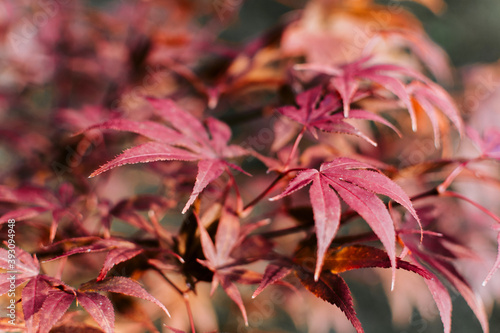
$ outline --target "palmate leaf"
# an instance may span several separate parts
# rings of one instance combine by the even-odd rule
[[[203,265],[207,267],[214,272],[212,280],[212,288],[211,292],[212,294],[220,283],[227,295],[236,303],[240,310],[246,324],[248,325],[248,320],[246,311],[240,294],[237,288],[228,276],[216,269],[231,260],[229,255],[231,251],[238,242],[239,230],[239,219],[225,209],[223,215],[221,215],[217,231],[215,245],[212,241],[208,232],[199,219],[197,219],[200,232],[200,239],[203,251],[206,258],[206,262],[199,262]]]
[[[462,133],[463,125],[457,108],[448,94],[439,86],[418,72],[411,69],[395,65],[387,64],[368,64],[372,57],[368,56],[354,62],[340,66],[329,66],[317,64],[306,64],[296,65],[294,69],[301,70],[310,70],[332,76],[331,82],[332,86],[336,89],[342,98],[344,113],[345,118],[349,116],[351,103],[355,101],[355,97],[359,89],[360,82],[364,81],[368,81],[381,86],[396,96],[405,106],[410,114],[413,130],[417,130],[416,114],[412,99],[415,99],[429,116],[435,129],[438,125],[435,120],[436,118],[434,114],[436,108],[440,109],[452,122],[456,126],[460,133]],[[407,86],[404,80],[411,80],[411,83]],[[436,137],[436,142],[440,139]]]
[[[395,240],[395,231],[392,219],[384,204],[374,193],[378,193],[389,197],[404,207],[418,220],[417,215],[406,193],[395,183],[370,165],[347,158],[338,158],[333,161],[322,164],[319,171],[315,169],[307,169],[299,173],[288,185],[284,192],[270,200],[280,199],[298,190],[312,182],[310,190],[310,198],[313,211],[318,245],[315,278],[317,280],[322,269],[325,254],[338,229],[340,222],[340,202],[338,195],[367,222],[386,248],[393,270],[393,284],[396,267]]]
[[[193,191],[183,210],[184,214],[207,185],[219,177],[229,167],[243,171],[225,160],[249,154],[247,150],[239,146],[228,144],[231,136],[231,130],[225,123],[213,118],[207,118],[206,123],[207,129],[198,119],[182,109],[170,100],[162,100],[149,98],[149,101],[158,115],[169,123],[170,127],[150,122],[139,122],[121,119],[113,120],[89,127],[86,131],[94,129],[111,129],[136,133],[144,136],[154,141],[131,148],[93,172],[89,177],[93,177],[116,167],[129,164],[176,160],[185,161],[198,161],[198,173]]]
[[[26,328],[30,332],[49,332],[52,327],[63,315],[67,310],[75,298],[75,293],[72,287],[66,285],[60,280],[44,275],[38,275],[32,277],[22,291],[22,304]]]
[[[211,239],[210,235],[200,219],[196,218],[200,234],[200,240],[203,252],[206,260],[198,260],[199,263],[208,268],[213,272],[211,293],[213,293],[220,284],[225,292],[235,303],[239,308],[247,326],[248,324],[248,319],[245,307],[240,294],[234,282],[249,284],[259,283],[263,277],[259,274],[248,270],[230,267],[226,268],[227,264],[234,264],[238,260],[232,257],[232,252],[240,247],[245,245],[246,238],[251,231],[267,223],[266,220],[241,228],[239,218],[228,207],[224,206],[221,213],[215,237],[215,244]]]
[[[277,111],[291,119],[303,125],[317,138],[317,129],[322,131],[349,134],[359,136],[376,147],[375,142],[353,126],[345,121],[347,118],[342,116],[342,114],[336,111],[342,106],[342,102],[338,95],[330,93],[323,96],[323,88],[319,86],[299,94],[296,98],[296,102],[299,108],[292,106],[286,106],[278,108]],[[356,109],[350,111],[349,118],[354,119],[358,119],[369,120],[381,123],[395,131],[399,135],[399,131],[390,123],[382,117],[370,112]],[[354,97],[352,101],[367,96],[361,92]]]

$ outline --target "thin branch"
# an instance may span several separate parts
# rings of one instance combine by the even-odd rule
[[[473,205],[484,213],[491,217],[493,219],[498,223],[500,223],[500,217],[499,217],[489,210],[483,206],[472,200],[458,193],[450,191],[448,191],[441,193],[442,196],[446,196],[458,198],[463,200]]]

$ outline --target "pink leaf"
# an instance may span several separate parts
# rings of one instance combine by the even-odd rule
[[[198,119],[176,105],[173,101],[168,99],[164,100],[149,98],[149,101],[154,108],[155,112],[170,124],[171,128],[151,122],[135,122],[127,120],[112,120],[99,125],[95,125],[92,129],[98,128],[131,131],[148,137],[154,141],[131,148],[93,172],[89,177],[93,177],[116,167],[128,164],[143,163],[171,160],[192,161],[200,161],[198,165],[198,176],[192,194],[184,208],[183,213],[189,208],[196,198],[209,183],[219,177],[225,169],[226,164],[238,170],[243,171],[237,166],[224,161],[228,158],[232,158],[249,154],[248,150],[236,145],[227,145],[232,133],[229,126],[214,118],[207,118],[208,131]]]
[[[103,266],[97,279],[97,281],[103,280],[110,269],[114,266],[120,263],[128,260],[136,256],[145,250],[138,248],[129,249],[131,248],[117,248],[109,251],[105,259]]]
[[[344,182],[334,180],[336,190],[344,201],[360,215],[370,226],[375,233],[379,238],[386,249],[387,252],[390,259],[393,272],[392,284],[394,284],[396,265],[395,240],[395,232],[393,222],[384,204],[376,195],[357,186]]]
[[[89,177],[94,177],[113,168],[127,164],[144,163],[159,161],[171,160],[194,161],[200,158],[196,155],[188,151],[157,142],[150,142],[129,149],[114,159],[93,172]]]
[[[311,64],[296,65],[296,69],[307,70],[311,70],[333,76],[332,85],[337,89],[343,100],[345,117],[349,114],[349,105],[353,102],[356,95],[357,85],[357,80],[367,80],[380,85],[398,97],[404,104],[408,110],[411,118],[413,130],[416,131],[417,126],[416,119],[416,115],[411,98],[412,94],[419,101],[426,112],[428,112],[435,128],[434,108],[429,108],[429,105],[434,105],[440,109],[453,123],[461,134],[463,126],[459,113],[451,98],[444,89],[431,81],[420,73],[409,68],[388,64],[377,64],[369,65],[370,57],[366,57],[354,62],[340,67]],[[407,87],[402,77],[413,80]]]
[[[332,84],[337,90],[342,98],[343,104],[343,114],[345,118],[348,118],[350,114],[350,105],[352,101],[359,86],[358,82],[356,82],[351,76],[345,75],[340,77],[336,77],[332,79]]]
[[[2,248],[0,248],[0,268],[10,271],[16,271],[15,276],[15,285],[16,287],[38,275],[40,270],[40,265],[36,257],[31,257],[31,255],[20,248],[15,247],[16,262],[15,267],[9,260],[9,251]],[[10,291],[11,280],[10,280],[13,274],[8,272],[6,273],[0,273],[0,281],[6,281],[4,282],[0,282],[0,296]]]
[[[98,129],[105,130],[109,129],[113,130],[126,131],[141,135],[158,142],[166,143],[175,145],[176,144],[181,144],[185,141],[182,134],[170,128],[156,122],[148,121],[135,121],[124,119],[113,119],[100,124],[93,125],[82,132]]]
[[[123,277],[109,277],[101,281],[92,283],[92,282],[82,285],[80,289],[82,291],[100,291],[118,293],[127,295],[147,300],[154,303],[160,307],[168,316],[170,316],[169,312],[163,304],[150,294],[136,281],[129,278]]]
[[[198,218],[197,219],[198,226],[200,233],[200,240],[202,247],[202,249],[206,259],[210,262],[214,262],[213,263],[217,262],[217,253],[214,245],[206,229]]]
[[[409,94],[411,94],[421,106],[430,118],[434,128],[434,132],[438,134],[438,125],[435,113],[435,109],[436,107],[450,119],[461,135],[462,135],[464,126],[460,113],[452,99],[443,88],[436,84],[431,82],[424,83],[415,81],[408,85],[407,89]],[[434,139],[439,141],[439,136]]]
[[[77,292],[77,300],[94,319],[101,328],[107,333],[114,333],[114,322],[115,318],[113,306],[110,300],[106,297],[98,293],[90,292]]]
[[[211,137],[212,146],[214,147],[216,152],[222,154],[224,149],[229,141],[231,137],[231,131],[228,125],[214,118],[210,117],[206,120]]]
[[[282,279],[289,274],[292,270],[290,267],[284,266],[279,263],[275,264],[271,263],[267,265],[265,270],[264,275],[261,282],[258,287],[253,294],[251,298],[256,298],[266,287]]]
[[[427,258],[426,262],[436,269],[452,284],[461,295],[467,303],[474,313],[478,319],[480,323],[484,333],[488,333],[489,331],[488,317],[485,310],[484,305],[479,295],[474,292],[469,285],[464,279],[450,264],[438,261],[439,260],[429,260]]]
[[[155,112],[165,120],[169,122],[172,126],[174,128],[189,138],[193,138],[198,143],[203,145],[209,141],[209,138],[203,125],[197,118],[182,109],[174,102],[168,99],[160,99],[148,98],[148,100],[153,107]]]
[[[184,207],[182,213],[184,214],[189,208],[198,196],[208,184],[216,179],[224,172],[226,165],[223,161],[219,160],[201,160],[198,164],[198,173],[196,179],[195,185],[192,193],[188,201]]]
[[[320,171],[308,169],[299,173],[289,184],[283,193],[269,200],[277,200],[292,193],[313,182],[310,192],[310,198],[313,209],[318,243],[318,257],[315,275],[316,280],[321,270],[324,254],[335,235],[338,228],[340,216],[340,203],[335,192],[367,222],[386,248],[393,270],[393,284],[395,275],[396,264],[395,247],[395,231],[392,219],[384,204],[374,193],[380,193],[393,199],[404,207],[419,221],[415,211],[408,197],[402,189],[391,180],[369,165],[347,158],[338,158],[333,161],[321,164]]]
[[[236,303],[240,310],[243,316],[245,323],[246,326],[248,326],[248,319],[245,307],[244,306],[241,296],[236,286],[227,277],[223,277],[221,280],[221,284],[226,294]]]
[[[323,175],[317,174],[310,189],[309,195],[313,210],[317,242],[317,260],[314,278],[317,282],[322,269],[324,256],[327,250],[338,230],[340,223],[341,206],[340,201],[335,193],[333,193],[328,182],[322,179]]]
[[[23,273],[16,276],[19,277],[32,277],[38,275],[40,270],[40,265],[37,258],[32,256],[27,252],[18,247],[15,247],[16,264],[15,271]],[[9,251],[0,247],[0,267],[7,270],[12,270],[9,261]],[[5,246],[8,243],[4,242]]]
[[[229,256],[234,247],[238,244],[240,233],[240,222],[238,216],[231,212],[225,207],[222,212],[219,221],[217,232],[215,238],[215,248],[217,255],[217,262],[215,266],[222,265],[230,260]]]
[[[297,176],[290,181],[287,187],[281,194],[271,198],[268,200],[273,201],[278,200],[293,193],[294,192],[306,186],[313,181],[314,177],[318,174],[318,171],[314,169],[307,169],[298,173]]]
[[[333,132],[356,135],[364,139],[375,146],[377,144],[356,128],[345,121],[347,117],[336,111],[342,105],[337,95],[329,93],[322,99],[322,87],[318,86],[299,94],[296,98],[299,107],[298,109],[293,106],[286,106],[277,109],[280,113],[290,118],[303,125],[316,137],[316,128],[328,132]],[[349,115],[349,118],[364,119],[379,122],[389,127],[399,133],[391,124],[381,117],[369,112],[361,110],[352,111]],[[352,102],[365,96],[353,91],[350,97]],[[335,78],[340,80],[344,80],[340,78]],[[344,107],[349,107],[349,104]]]
[[[400,186],[399,186],[389,178],[377,170],[374,170],[373,167],[365,163],[346,158],[339,158],[332,162],[323,164],[320,171],[335,178],[342,178],[343,181],[356,184],[370,191],[384,195],[392,199],[407,209],[413,216],[420,225],[420,222],[416,212],[408,196]]]
[[[0,202],[7,202],[19,204],[28,204],[40,207],[44,207],[49,209],[57,207],[59,202],[55,196],[49,191],[45,189],[37,187],[31,186],[26,186],[16,189],[12,189],[6,186],[0,186]]]
[[[467,134],[484,156],[495,159],[500,160],[500,130],[494,127],[487,129],[484,133],[482,137],[479,134],[475,129],[468,127],[467,130]]]
[[[411,30],[384,30],[378,31],[376,36],[369,42],[364,51],[369,53],[380,40],[395,40],[395,42],[409,48],[429,69],[436,78],[449,83],[452,79],[452,75],[450,69],[449,60],[445,52],[437,45],[431,41],[428,37],[423,34],[415,32]]]
[[[440,282],[436,276],[428,272],[428,274],[432,275],[432,279],[426,279],[424,280],[427,285],[438,308],[440,315],[444,328],[444,333],[451,333],[451,325],[452,303],[451,298],[445,286]]]

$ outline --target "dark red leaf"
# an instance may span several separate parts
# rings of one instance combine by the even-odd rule
[[[98,293],[90,292],[77,292],[77,300],[94,319],[101,328],[107,333],[114,333],[114,324],[115,316],[113,306],[110,300],[106,297]]]
[[[317,297],[322,299],[340,308],[352,324],[358,333],[364,332],[361,324],[356,314],[348,285],[345,282],[339,275],[328,272],[323,273],[317,281],[312,273],[303,270],[295,272],[306,289],[312,293]]]
[[[269,200],[280,199],[313,182],[310,191],[310,198],[313,209],[318,245],[317,259],[315,274],[317,280],[322,268],[324,255],[336,233],[340,222],[340,203],[335,192],[353,209],[364,218],[384,245],[388,253],[393,269],[393,284],[395,275],[396,264],[395,247],[395,232],[392,219],[384,204],[374,193],[378,193],[388,196],[406,208],[418,222],[418,218],[409,198],[399,186],[370,165],[347,158],[338,158],[334,161],[322,164],[319,171],[312,169],[308,169],[301,172],[291,181],[283,193]]]
[[[335,249],[329,249],[325,254],[323,267],[323,271],[329,271],[335,274],[339,274],[347,271],[365,268],[372,268],[376,267],[387,268],[391,268],[391,262],[386,252],[380,249],[368,246],[360,245],[353,245]],[[311,264],[311,260],[314,256],[313,250],[308,246],[304,246],[296,253],[294,261],[298,264],[306,267]],[[425,270],[410,263],[397,258],[397,268],[411,271],[418,274],[427,279],[431,279],[432,275]]]

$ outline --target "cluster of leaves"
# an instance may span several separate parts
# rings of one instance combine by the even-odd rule
[[[15,220],[15,237],[0,250],[0,295],[13,290],[9,277],[15,269],[18,313],[14,322],[0,321],[0,329],[39,332],[65,330],[114,332],[121,325],[139,323],[139,329],[158,330],[154,322],[170,316],[164,303],[173,299],[186,304],[187,320],[171,318],[179,327],[165,326],[176,333],[197,326],[190,299],[201,296],[200,285],[211,283],[211,296],[220,286],[239,309],[245,325],[251,325],[246,309],[252,301],[241,295],[238,284],[253,285],[253,299],[274,283],[291,299],[307,291],[340,309],[358,333],[363,331],[348,284],[345,272],[368,268],[383,268],[391,270],[391,289],[405,282],[395,278],[398,268],[418,275],[427,286],[438,308],[445,333],[451,332],[452,297],[449,290],[456,290],[471,308],[485,333],[489,331],[486,306],[476,294],[475,275],[462,273],[461,259],[483,260],[482,253],[475,253],[470,235],[499,246],[496,260],[488,271],[474,270],[487,285],[500,266],[500,218],[484,205],[451,187],[466,177],[499,187],[499,175],[477,168],[500,162],[500,129],[476,127],[463,121],[463,112],[441,85],[450,84],[452,75],[445,53],[426,36],[418,20],[401,6],[396,10],[367,1],[310,1],[299,14],[286,16],[274,30],[235,48],[218,37],[236,17],[239,2],[152,1],[119,5],[107,11],[84,9],[75,2],[40,3],[24,9],[11,0],[4,7],[10,19],[0,24],[0,35],[4,37],[9,80],[0,80],[0,107],[3,160],[0,191],[0,225],[5,236]],[[27,15],[46,13],[47,21],[30,23],[37,32],[26,36]],[[455,141],[475,144],[474,154],[456,154]],[[422,160],[403,160],[406,149],[419,150]],[[443,1],[417,1],[437,12],[443,8]],[[158,307],[150,310],[136,298],[154,302]],[[435,144],[423,151],[417,144],[428,140]],[[17,260],[14,268],[10,260],[13,252]],[[309,200],[303,196],[309,186]]]

